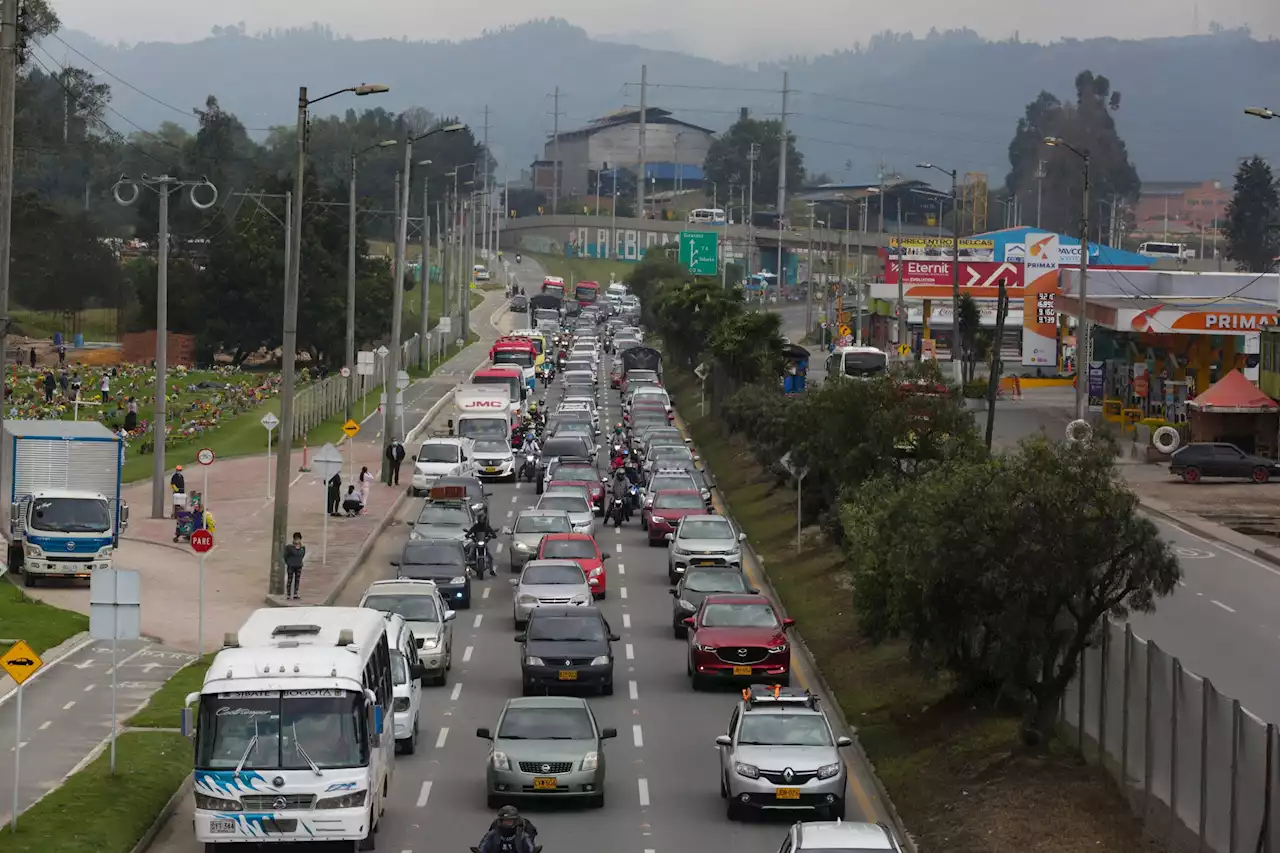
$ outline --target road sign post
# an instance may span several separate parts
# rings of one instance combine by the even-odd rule
[[[20,768],[20,758],[22,746],[22,719],[23,685],[43,667],[43,661],[24,640],[18,640],[0,659],[0,667],[13,679],[17,686],[16,697],[14,764],[14,781],[11,830],[16,833],[19,808]]]
[[[114,776],[116,767],[117,707],[118,682],[117,665],[118,641],[140,639],[140,574],[137,570],[99,569],[91,572],[90,597],[90,634],[93,639],[111,639],[112,712],[110,750],[110,773]]]
[[[313,461],[314,469],[321,477],[325,502],[325,509],[322,538],[322,565],[327,565],[327,520],[329,516],[328,495],[329,481],[336,475],[340,474],[343,462],[342,453],[331,443],[327,443],[317,453]]]
[[[808,467],[799,467],[792,461],[790,451],[780,459],[781,465],[789,472],[796,482],[797,489],[796,508],[796,538],[795,547],[798,555],[801,551],[802,505],[802,485],[809,472]]]
[[[205,584],[204,579],[205,556],[214,547],[214,538],[212,533],[207,530],[198,530],[193,532],[190,538],[191,547],[198,555],[198,656],[203,657],[204,597]]]
[[[273,456],[271,451],[273,430],[278,426],[280,422],[278,418],[274,413],[268,412],[261,418],[260,423],[266,428],[268,433],[267,440],[267,499],[272,499],[272,493]]]
[[[361,351],[357,355],[356,373],[362,377],[374,376],[374,370],[376,355],[373,351]],[[368,390],[367,379],[360,383],[360,394],[362,405],[362,419],[367,416],[367,403],[366,399]]]
[[[718,233],[713,231],[680,231],[679,260],[693,275],[714,276],[718,273]]]
[[[390,351],[384,344],[378,348],[375,352],[377,356],[381,375],[381,383],[383,388],[384,397],[387,391],[386,358]]]
[[[215,452],[210,448],[203,448],[197,452],[197,461],[201,466],[203,470],[203,479],[202,494],[203,506],[208,507],[209,503],[208,482],[209,470],[215,460]]]
[[[694,371],[695,375],[700,381],[700,414],[705,416],[706,412],[705,405],[705,381],[710,369],[705,362],[699,364]]]
[[[354,439],[360,430],[360,425],[352,419],[348,419],[343,425],[342,430],[346,436],[347,440],[348,451],[350,455],[349,470],[349,477],[352,482],[355,482],[354,466],[355,456],[353,445]]]

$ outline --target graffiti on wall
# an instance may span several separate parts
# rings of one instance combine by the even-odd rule
[[[616,229],[579,227],[570,231],[566,249],[568,253],[584,257],[605,258],[611,257],[619,261],[640,261],[651,247],[679,246],[679,232],[646,231],[633,229]],[[611,233],[613,244],[611,248]]]

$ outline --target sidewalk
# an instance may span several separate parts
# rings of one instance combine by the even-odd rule
[[[205,557],[204,651],[218,649],[225,633],[236,631],[253,610],[263,606],[267,598],[272,547],[273,501],[267,498],[269,471],[266,455],[219,460],[209,467],[206,503],[215,518],[215,548]],[[199,560],[187,543],[173,543],[174,521],[146,517],[151,500],[150,481],[128,485],[122,494],[136,510],[117,556],[119,567],[137,569],[142,575],[142,627],[144,634],[174,649],[195,653],[199,647],[197,583]],[[403,469],[400,488],[373,482],[366,511],[356,518],[325,518],[325,488],[317,473],[298,472],[304,457],[300,449],[292,456],[288,532],[300,531],[308,550],[301,586],[301,605],[324,604],[393,516],[398,501],[405,496],[410,472]],[[502,292],[494,292],[472,314],[472,325],[482,339],[448,361],[434,376],[416,382],[405,391],[405,427],[411,430],[439,402],[486,360],[489,345],[500,334],[489,320],[505,302]],[[340,445],[345,461],[342,493],[364,465],[378,476],[384,445],[376,415],[367,421],[355,440]],[[27,593],[62,608],[88,613],[88,589],[36,587]],[[191,465],[186,472],[189,491],[205,491],[203,470]],[[407,442],[410,455],[420,442]]]

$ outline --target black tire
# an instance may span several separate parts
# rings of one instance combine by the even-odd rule
[[[526,680],[522,680],[522,696],[533,696],[538,694],[534,686]]]
[[[605,795],[601,793],[588,798],[588,807],[592,809],[602,809],[605,804]]]
[[[687,639],[687,628],[683,626],[673,626],[673,636],[677,639]]]
[[[602,685],[601,690],[601,696],[612,696],[614,693],[614,684],[612,678]]]
[[[29,571],[23,570],[22,572],[23,586],[29,588],[37,586],[38,579]]]
[[[374,825],[374,817],[371,811],[370,816],[370,826],[367,835],[362,839],[356,842],[356,850],[361,851],[374,851],[376,848],[376,829]]]
[[[741,819],[741,813],[736,801],[732,799],[728,799],[726,803],[726,818],[730,821],[737,821]]]
[[[417,749],[418,727],[418,722],[415,720],[414,728],[412,734],[403,748],[403,754],[410,755],[415,754]]]

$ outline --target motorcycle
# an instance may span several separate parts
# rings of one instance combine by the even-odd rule
[[[533,848],[533,853],[542,853],[543,849],[542,845],[535,845]],[[471,846],[470,849],[471,853],[481,853],[479,846]]]
[[[483,579],[486,573],[494,574],[492,554],[486,546],[492,537],[486,533],[481,540],[469,534],[465,538],[465,552],[468,565],[472,569],[475,579]]]
[[[605,523],[608,524],[609,520],[612,519],[616,530],[620,529],[626,513],[625,501],[622,495],[619,495],[611,497],[609,507],[605,515]]]
[[[520,264],[522,260],[522,257],[520,253],[516,253],[515,260],[517,264]]]
[[[527,453],[517,475],[517,481],[522,480],[527,480],[532,483],[536,477],[537,464],[535,455],[531,453]]]

